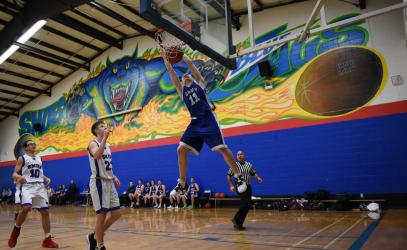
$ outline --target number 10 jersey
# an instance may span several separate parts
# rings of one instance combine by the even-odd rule
[[[103,179],[107,179],[112,180],[114,175],[113,176],[112,164],[111,151],[108,143],[106,143],[105,146],[102,157],[103,158],[99,159],[94,158],[92,154],[88,148],[88,153],[91,171],[91,179],[96,179],[98,178]],[[94,140],[94,141],[100,148],[100,144],[98,141]]]
[[[27,183],[44,182],[43,177],[43,170],[41,158],[38,156],[33,156],[35,157],[25,154],[22,156],[24,162],[21,171],[21,175],[26,179]]]

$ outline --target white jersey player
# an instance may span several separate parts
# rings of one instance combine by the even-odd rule
[[[86,238],[88,242],[88,249],[97,249],[102,250],[106,249],[103,243],[104,235],[105,231],[121,216],[120,210],[120,204],[118,194],[116,188],[120,187],[120,181],[113,173],[112,159],[109,145],[107,141],[110,132],[106,126],[101,122],[97,122],[92,125],[91,132],[97,137],[89,143],[88,150],[89,160],[91,169],[90,186],[90,192],[92,199],[94,208],[96,212],[96,223],[94,233],[88,234]],[[106,216],[109,211],[110,215]]]
[[[17,240],[19,236],[21,227],[25,220],[29,211],[33,208],[38,209],[42,218],[42,224],[45,236],[41,246],[48,248],[57,248],[58,244],[53,241],[50,231],[50,221],[48,207],[49,206],[47,194],[45,189],[44,178],[48,183],[50,180],[44,176],[42,162],[40,157],[35,155],[36,145],[32,140],[29,140],[24,143],[24,149],[26,153],[18,158],[16,166],[13,173],[13,177],[14,181],[22,186],[20,188],[21,192],[19,196],[21,198],[20,203],[23,208],[18,215],[13,229],[8,242],[9,247],[13,248],[17,245]]]

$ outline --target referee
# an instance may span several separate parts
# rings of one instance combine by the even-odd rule
[[[250,177],[253,176],[261,183],[264,181],[258,176],[251,163],[245,161],[245,153],[241,150],[237,152],[237,158],[238,162],[236,162],[239,173],[242,175],[243,179],[247,184],[247,190],[242,193],[235,192],[240,196],[241,204],[239,209],[232,220],[233,225],[236,230],[245,230],[245,227],[243,227],[243,223],[252,204],[252,189],[250,183]],[[233,192],[235,191],[235,187],[232,181],[233,172],[230,168],[227,174],[227,178],[231,191]]]

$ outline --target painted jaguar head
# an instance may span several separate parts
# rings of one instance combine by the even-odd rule
[[[101,89],[101,93],[103,93],[105,102],[110,109],[110,113],[114,113],[126,110],[131,105],[131,101],[132,97],[135,93],[137,87],[138,81],[139,70],[136,63],[135,52],[132,56],[126,56],[122,58],[117,60],[113,63],[108,59],[106,68],[101,75],[99,85],[99,89]]]

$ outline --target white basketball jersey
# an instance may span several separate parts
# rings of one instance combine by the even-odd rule
[[[96,178],[107,179],[113,179],[112,161],[111,156],[111,151],[108,143],[106,143],[104,151],[101,159],[94,159],[91,153],[88,148],[88,153],[91,170],[91,177],[92,179]],[[95,140],[94,142],[100,147],[100,143]]]
[[[44,182],[43,175],[43,170],[41,158],[39,156],[35,156],[33,157],[26,154],[22,156],[24,160],[24,163],[21,170],[21,175],[26,179],[27,183],[42,182]]]

